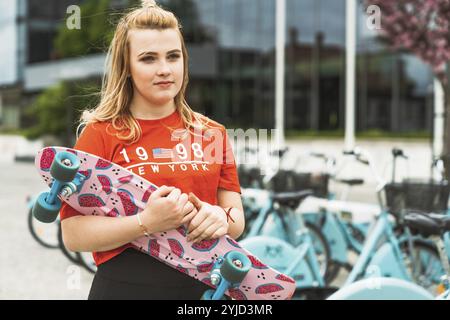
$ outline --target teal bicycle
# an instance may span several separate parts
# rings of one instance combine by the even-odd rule
[[[435,214],[409,213],[405,215],[405,224],[413,231],[425,238],[430,238],[435,244],[438,249],[440,258],[443,268],[443,274],[440,279],[438,295],[434,296],[429,292],[423,288],[413,283],[401,279],[385,278],[374,278],[362,280],[349,285],[330,296],[329,300],[401,300],[450,300],[450,269],[448,257],[450,252],[446,247],[443,239],[449,234],[450,228],[450,219],[449,215]]]
[[[410,235],[406,227],[402,224],[394,224],[389,213],[385,208],[378,216],[365,242],[360,255],[346,282],[346,286],[366,277],[382,276],[401,279],[418,283],[427,287],[440,281],[436,274],[440,273],[441,268],[438,254],[433,246],[421,238]],[[280,270],[296,279],[299,290],[319,291],[323,292],[327,289],[325,280],[320,277],[317,260],[313,253],[311,242],[307,237],[302,238],[305,234],[304,222],[301,216],[294,212],[298,194],[292,193],[290,195],[272,196],[272,200],[283,203],[274,211],[281,211],[280,215],[287,221],[283,224],[289,227],[284,230],[288,235],[289,243],[279,238],[258,235],[273,208],[270,202],[260,210],[258,218],[252,226],[253,233],[248,233],[252,236],[241,242],[246,248],[260,256],[262,261]],[[355,150],[350,153],[360,162],[370,166],[379,183],[377,193],[381,207],[382,203],[381,197],[386,185],[377,175],[372,162],[368,157],[365,159],[362,152]],[[409,259],[410,255],[420,259]],[[290,201],[295,203],[286,205]]]

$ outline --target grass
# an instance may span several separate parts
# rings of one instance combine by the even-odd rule
[[[25,136],[25,133],[23,129],[0,129],[0,135],[14,135]]]
[[[431,133],[425,131],[403,132],[390,132],[379,130],[368,130],[355,133],[357,138],[378,140],[387,139],[396,139],[419,140],[427,140],[431,139]],[[325,138],[330,139],[343,139],[345,135],[344,130],[326,131],[316,131],[308,130],[304,131],[298,130],[286,130],[286,138],[294,140],[295,139],[312,139],[310,138],[323,139]]]

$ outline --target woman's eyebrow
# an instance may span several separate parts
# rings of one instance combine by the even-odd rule
[[[140,57],[144,55],[156,55],[157,57],[158,53],[157,52],[145,51],[141,53],[137,56]],[[181,53],[181,50],[177,49],[173,49],[175,50],[168,51],[167,54],[176,53]]]

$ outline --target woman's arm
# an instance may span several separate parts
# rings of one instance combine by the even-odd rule
[[[101,252],[115,249],[135,240],[143,235],[136,216],[115,218],[100,216],[75,216],[61,221],[62,227],[64,245],[70,250],[76,252]]]
[[[131,242],[144,235],[144,231],[140,225],[136,215],[133,216],[112,218],[101,216],[75,216],[62,221],[63,240],[67,248],[72,251],[81,252],[99,252],[112,250]],[[175,187],[162,186],[152,193],[149,199],[149,204],[139,215],[143,226],[147,233],[150,234],[174,229],[190,220],[196,213],[193,204],[188,202],[188,196]]]
[[[230,218],[228,221],[229,224],[228,233],[233,239],[237,239],[243,233],[245,226],[245,219],[244,215],[242,202],[240,194],[238,192],[230,191],[223,189],[219,188],[217,195],[218,201],[218,205],[228,211],[229,208],[233,208],[230,212]]]

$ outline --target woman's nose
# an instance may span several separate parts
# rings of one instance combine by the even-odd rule
[[[171,73],[171,70],[167,62],[166,61],[162,61],[159,66],[158,71],[158,75],[166,75]]]

